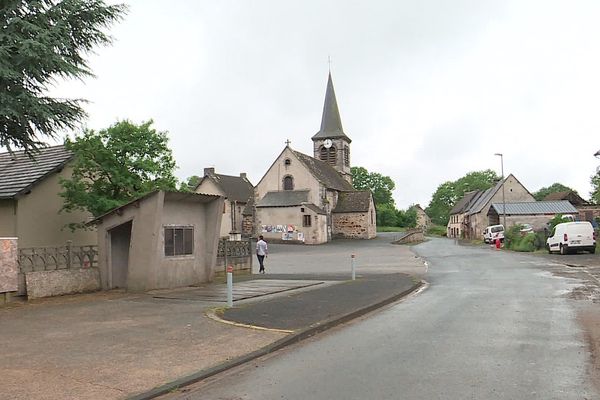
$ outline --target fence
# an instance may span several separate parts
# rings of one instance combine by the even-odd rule
[[[22,273],[68,269],[72,269],[97,267],[98,259],[98,251],[97,246],[93,245],[81,246],[73,246],[69,240],[65,246],[53,247],[45,247],[23,248],[18,250],[18,258],[19,272]]]
[[[227,266],[231,264],[234,268],[234,271],[251,271],[252,265],[252,245],[251,238],[247,240],[234,241],[226,240],[220,240],[218,245],[217,258],[216,273],[220,274],[224,273]]]

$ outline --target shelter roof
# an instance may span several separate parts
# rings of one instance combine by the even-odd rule
[[[16,151],[12,153],[0,153],[0,199],[5,199],[12,198],[31,189],[36,184],[52,173],[60,170],[73,158],[73,154],[66,149],[64,145],[41,148],[38,153],[34,155],[34,159],[27,156],[24,151]]]

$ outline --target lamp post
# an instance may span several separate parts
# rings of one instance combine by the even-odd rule
[[[503,224],[505,230],[506,228],[506,223],[505,196],[505,187],[504,189],[505,184],[504,180],[503,163],[503,154],[501,153],[495,153],[494,156],[499,156],[501,160],[501,164],[502,192],[503,212]]]

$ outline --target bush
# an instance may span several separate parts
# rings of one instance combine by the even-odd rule
[[[433,225],[427,230],[427,235],[440,236],[447,236],[447,229],[445,226]]]
[[[540,244],[540,239],[536,233],[530,232],[524,235],[520,231],[523,225],[514,225],[505,232],[505,237],[504,241],[506,248],[514,251],[521,252],[533,252]]]

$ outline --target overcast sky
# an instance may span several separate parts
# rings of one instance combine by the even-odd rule
[[[100,130],[123,118],[138,122],[153,118],[158,129],[168,131],[180,178],[202,174],[204,167],[214,166],[218,173],[236,175],[244,171],[255,185],[290,139],[292,148],[312,155],[312,137],[319,129],[328,71],[328,55],[345,134],[351,138],[351,164],[390,176],[396,183],[394,197],[400,209],[416,202],[426,206],[438,185],[475,170],[491,168],[500,173],[500,159],[493,153],[504,153],[504,174],[512,173],[532,192],[558,181],[574,188],[586,199],[590,196],[589,178],[600,162],[592,156],[600,147],[600,42],[600,1],[586,1],[463,1],[457,0],[323,1],[129,0],[129,15],[110,30],[115,39],[114,46],[100,49],[89,61],[97,79],[59,84],[53,94],[89,99],[87,127]]]

